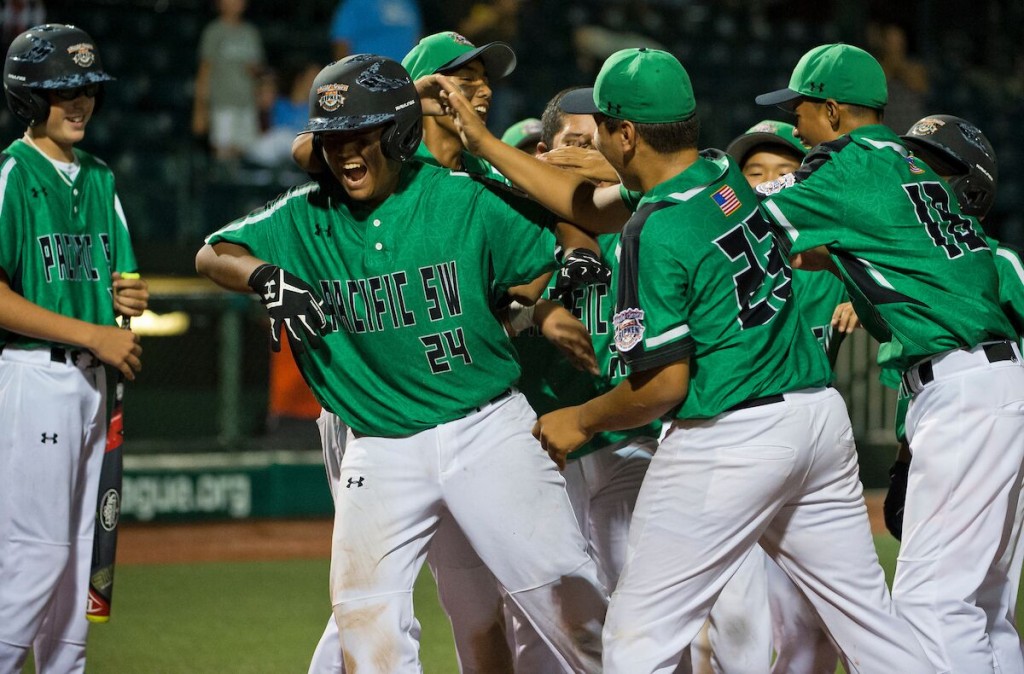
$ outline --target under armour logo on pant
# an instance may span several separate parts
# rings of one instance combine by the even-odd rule
[[[352,488],[353,486],[360,487],[364,486],[364,477],[359,477],[358,479],[348,478],[347,483],[347,488]]]
[[[45,433],[41,433],[41,443],[44,444],[48,442],[52,442],[53,444],[57,444],[58,433],[55,433],[49,436]]]

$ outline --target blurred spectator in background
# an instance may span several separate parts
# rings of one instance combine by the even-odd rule
[[[6,54],[9,46],[15,37],[27,29],[45,23],[46,11],[42,0],[3,0],[0,10],[0,54]]]
[[[868,25],[867,33],[868,49],[881,64],[887,80],[889,99],[885,109],[884,123],[899,133],[908,128],[916,121],[924,117],[928,102],[929,86],[928,72],[924,64],[908,55],[907,35],[901,26],[891,23],[881,23],[873,22]]]
[[[296,136],[305,126],[309,118],[309,92],[315,77],[323,66],[314,62],[304,62],[292,66],[283,70],[280,78],[274,78],[273,82],[277,88],[268,106],[267,117],[267,126],[261,135],[245,153],[245,159],[265,167],[292,166],[291,146]]]
[[[422,19],[417,0],[341,0],[332,18],[330,34],[334,58],[339,59],[351,54],[366,53],[381,55],[399,61],[413,48],[422,33]]]
[[[196,77],[192,129],[196,137],[206,137],[216,159],[234,159],[240,157],[259,137],[259,110],[257,94],[260,76],[264,66],[265,58],[263,43],[257,28],[243,19],[247,0],[217,0],[218,17],[205,27],[200,38],[199,53],[199,69]]]

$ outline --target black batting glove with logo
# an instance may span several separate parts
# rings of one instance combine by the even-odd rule
[[[592,250],[584,248],[577,248],[560,260],[562,265],[557,274],[555,286],[550,293],[550,299],[560,302],[569,308],[573,292],[576,288],[597,283],[609,283],[611,279],[611,271]]]
[[[281,348],[281,331],[285,332],[294,355],[304,353],[303,335],[310,348],[317,348],[323,344],[321,336],[327,325],[323,302],[316,295],[314,289],[302,280],[275,265],[263,264],[255,269],[248,280],[248,285],[259,295],[271,318],[271,347],[277,353]]]

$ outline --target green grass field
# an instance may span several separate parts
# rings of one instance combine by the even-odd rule
[[[329,615],[327,584],[329,562],[325,559],[312,561],[213,563],[169,565],[130,565],[118,568],[113,616],[109,623],[92,627],[87,659],[91,674],[301,674],[306,672],[311,654]],[[451,674],[457,671],[449,625],[439,606],[431,576],[425,569],[416,587],[415,607],[422,626],[421,657],[426,674]],[[886,535],[875,538],[889,581],[899,544]]]

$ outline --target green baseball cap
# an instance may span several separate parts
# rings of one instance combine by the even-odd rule
[[[850,45],[838,43],[818,46],[804,54],[793,71],[788,88],[756,96],[757,105],[777,105],[791,109],[800,98],[833,99],[841,103],[855,104],[877,109],[883,108],[888,100],[886,78],[881,66],[872,55],[862,49]]]
[[[507,129],[501,137],[501,141],[516,148],[533,152],[542,135],[542,124],[541,120],[534,118],[526,118],[514,124]]]
[[[690,78],[680,62],[671,54],[661,50],[645,48],[632,48],[618,51],[607,58],[597,76],[594,87],[575,90],[565,95],[559,107],[568,114],[594,114],[599,112],[607,116],[642,123],[670,123],[689,119],[695,113],[696,105]]]
[[[771,120],[764,120],[754,125],[743,134],[732,140],[726,148],[726,152],[741,164],[749,153],[755,148],[762,145],[778,146],[797,153],[801,157],[807,154],[808,149],[795,134],[795,128],[792,124]]]
[[[414,80],[431,74],[451,72],[478,58],[483,62],[486,74],[492,81],[504,78],[514,70],[516,65],[516,57],[511,47],[503,42],[492,42],[476,48],[466,37],[452,31],[431,34],[423,38],[412,48],[401,62]]]

